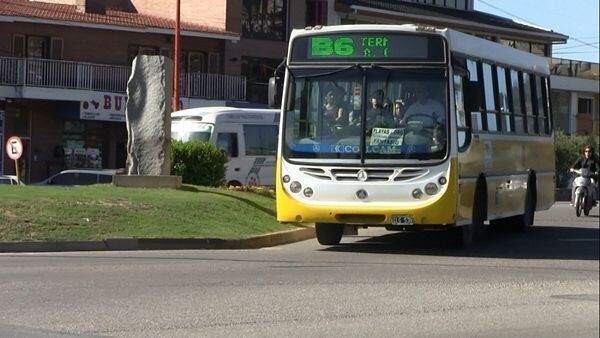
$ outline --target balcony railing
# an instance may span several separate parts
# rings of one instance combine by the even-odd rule
[[[131,67],[56,60],[0,57],[0,85],[23,86],[86,90],[125,93]],[[219,74],[183,73],[180,79],[180,91],[182,97],[227,100],[246,100],[246,77]]]

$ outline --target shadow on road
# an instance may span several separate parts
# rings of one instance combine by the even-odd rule
[[[516,233],[493,231],[489,231],[487,238],[469,249],[457,249],[453,243],[452,236],[447,232],[392,233],[388,235],[368,238],[351,243],[345,243],[324,249],[326,251],[353,252],[360,252],[378,254],[407,254],[472,257],[523,259],[558,259],[599,260],[600,234],[599,229],[568,227],[544,226],[534,226],[531,231],[524,233]]]

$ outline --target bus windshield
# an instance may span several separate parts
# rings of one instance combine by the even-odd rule
[[[286,107],[284,152],[287,157],[294,158],[346,159],[441,159],[445,157],[447,145],[447,77],[444,69],[386,69],[379,67],[363,69],[355,67],[336,71],[328,70],[293,70]]]
[[[186,121],[184,120],[173,123],[172,128],[171,135],[172,139],[185,142],[198,140],[201,141],[209,141],[214,127],[213,124],[206,123],[192,122]]]

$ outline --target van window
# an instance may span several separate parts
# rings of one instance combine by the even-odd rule
[[[217,138],[217,146],[220,150],[224,151],[230,157],[238,157],[239,152],[238,151],[238,144],[237,133],[218,133]]]
[[[213,124],[204,123],[184,122],[180,122],[173,126],[172,125],[171,137],[172,139],[186,142],[198,140],[199,141],[209,141],[213,130]]]
[[[277,142],[278,126],[274,125],[243,125],[245,139],[246,155],[251,156],[274,156],[277,151]]]

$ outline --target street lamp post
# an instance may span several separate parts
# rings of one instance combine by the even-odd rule
[[[179,82],[180,73],[179,75],[180,51],[180,0],[176,0],[176,21],[175,26],[174,49],[174,55],[173,86],[173,100],[172,107],[173,111],[179,110],[179,106],[180,96],[179,92],[180,86],[179,87],[180,80]]]

